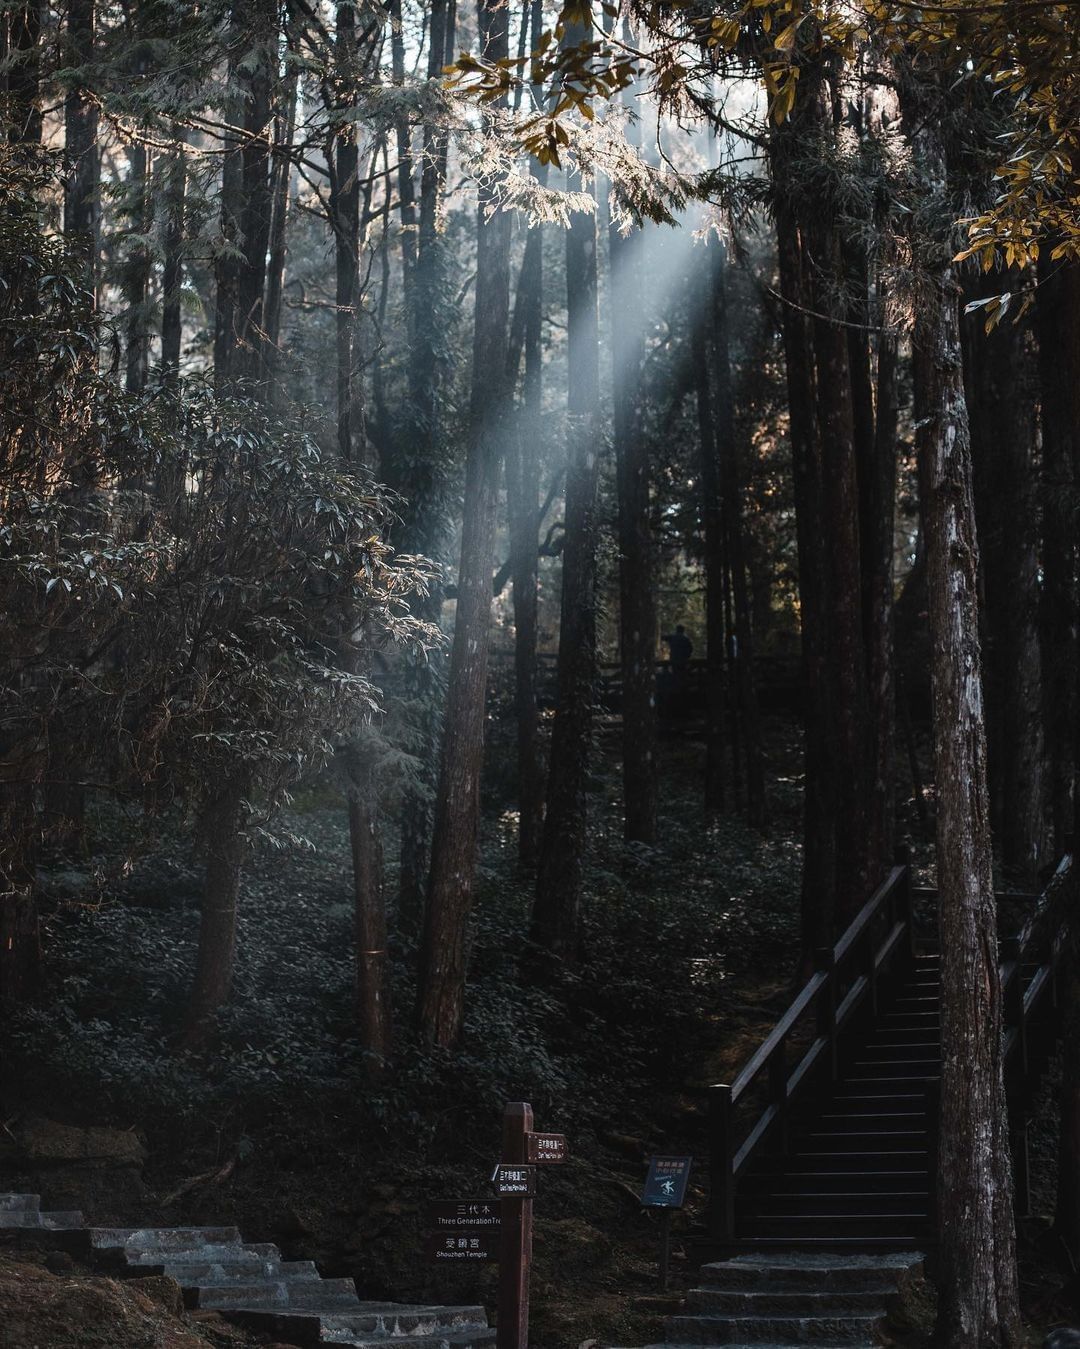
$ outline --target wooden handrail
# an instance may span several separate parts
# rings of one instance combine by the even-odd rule
[[[875,1009],[877,981],[900,957],[913,955],[915,939],[912,905],[914,896],[928,897],[936,892],[912,889],[910,868],[902,860],[860,910],[836,943],[817,952],[817,970],[809,977],[779,1021],[730,1084],[718,1083],[709,1087],[711,1131],[710,1235],[728,1241],[734,1236],[734,1201],[737,1182],[764,1141],[785,1130],[789,1104],[811,1080],[820,1065],[834,1082],[838,1074],[837,1038],[867,997]],[[1027,1026],[1054,994],[1055,977],[1064,951],[1066,919],[1058,923],[1046,943],[1046,955],[1036,962],[1034,957],[1051,891],[1069,877],[1073,856],[1066,853],[1018,935],[1001,943],[999,974],[1002,1000],[1007,1084],[1014,1103],[1027,1076]],[[765,1103],[740,1140],[735,1133],[734,1109],[764,1073],[766,1082]],[[815,1032],[797,1064],[789,1071],[786,1059],[787,1041],[812,1009],[817,1015]],[[1027,1192],[1026,1147],[1014,1157],[1018,1198]],[[885,919],[885,931],[875,937],[875,924]],[[1024,968],[1037,965],[1025,987]]]
[[[710,1227],[714,1236],[727,1240],[733,1236],[734,1193],[739,1178],[765,1140],[785,1130],[789,1103],[805,1090],[821,1065],[833,1081],[838,1071],[837,1038],[859,1005],[868,997],[875,1001],[878,976],[905,950],[910,956],[914,941],[909,867],[904,859],[896,866],[860,910],[835,945],[817,952],[817,970],[809,977],[779,1021],[730,1084],[718,1083],[710,1087],[712,1129],[710,1207]],[[735,1136],[733,1110],[764,1073],[766,1078],[766,1102],[740,1142]],[[787,1042],[806,1014],[816,1012],[815,1032],[798,1062],[789,1070],[786,1059]],[[887,925],[882,939],[871,942],[875,924],[884,917]]]

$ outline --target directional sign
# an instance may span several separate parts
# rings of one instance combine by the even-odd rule
[[[683,1206],[692,1160],[688,1157],[651,1157],[641,1204],[646,1206],[665,1208],[679,1208]]]
[[[468,1230],[471,1236],[482,1230],[498,1230],[501,1220],[501,1210],[498,1202],[489,1198],[436,1202],[429,1203],[426,1208],[427,1226],[438,1233],[452,1229]]]
[[[542,1164],[565,1162],[567,1154],[567,1141],[565,1135],[552,1133],[528,1132],[526,1136],[527,1156],[529,1162]]]
[[[500,1163],[493,1174],[492,1181],[498,1194],[502,1196],[515,1196],[521,1198],[532,1198],[535,1194],[535,1167],[527,1164],[512,1164]]]
[[[500,1235],[494,1231],[459,1230],[430,1233],[426,1240],[426,1253],[428,1260],[438,1263],[498,1262]]]

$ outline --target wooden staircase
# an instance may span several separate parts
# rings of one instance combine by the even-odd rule
[[[924,1251],[934,1243],[939,1081],[941,1066],[939,957],[916,931],[915,893],[903,858],[835,945],[817,953],[816,969],[779,1022],[732,1083],[709,1088],[711,1141],[708,1228],[698,1246],[704,1257],[782,1251],[883,1253]],[[1016,1198],[1019,1212],[1027,1212],[1028,1181],[1025,1113],[1052,1042],[1056,1015],[1056,976],[1064,945],[1064,919],[1053,919],[1063,887],[1072,885],[1071,856],[1066,856],[1042,896],[1033,897],[1030,915],[1019,935],[1001,941],[1001,982]]]
[[[807,1099],[790,1123],[786,1152],[762,1154],[749,1166],[735,1199],[736,1235],[757,1239],[841,1243],[864,1248],[869,1243],[911,1250],[923,1248],[930,1237],[933,1086],[940,1072],[939,976],[937,955],[915,956],[863,1036],[858,1034],[829,1093]]]

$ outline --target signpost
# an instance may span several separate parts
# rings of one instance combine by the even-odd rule
[[[502,1196],[531,1198],[535,1196],[535,1166],[526,1164],[514,1165],[499,1163],[492,1176],[492,1182],[498,1195]]]
[[[438,1264],[496,1262],[500,1263],[496,1349],[527,1349],[533,1220],[532,1211],[537,1164],[564,1163],[568,1152],[565,1135],[534,1132],[532,1108],[528,1103],[510,1103],[504,1109],[502,1155],[491,1179],[500,1199],[471,1199],[430,1203],[427,1207],[426,1257]]]
[[[534,1164],[562,1163],[567,1159],[567,1140],[563,1134],[528,1132],[526,1135],[527,1161]]]
[[[661,1288],[666,1290],[669,1282],[672,1210],[683,1207],[692,1161],[690,1157],[654,1157],[650,1159],[649,1168],[642,1197],[642,1205],[661,1210],[661,1235],[660,1278]]]

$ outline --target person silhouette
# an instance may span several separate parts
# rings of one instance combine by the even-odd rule
[[[662,640],[669,647],[669,661],[674,668],[684,672],[691,658],[693,647],[692,641],[686,634],[684,626],[680,624],[676,626],[675,632],[664,636]]]
[[[688,675],[689,665],[693,649],[692,641],[686,634],[684,626],[680,624],[676,626],[674,633],[664,635],[662,639],[669,649],[668,670],[669,676],[667,706],[667,715],[678,716],[683,714],[687,696]]]

